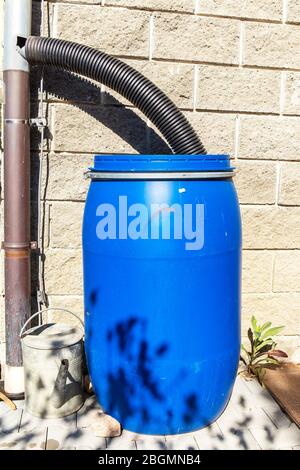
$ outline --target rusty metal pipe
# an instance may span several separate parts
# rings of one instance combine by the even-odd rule
[[[21,398],[24,393],[24,376],[22,364],[22,356],[19,335],[21,327],[29,316],[30,312],[30,179],[30,127],[29,68],[27,62],[21,58],[17,51],[17,36],[22,35],[29,36],[31,25],[31,0],[6,0],[5,5],[4,62],[4,188],[4,242],[3,246],[5,251],[5,315],[6,337],[6,361],[4,374],[4,385],[6,394],[12,398]]]
[[[22,71],[4,71],[5,95],[4,122],[4,237],[5,263],[5,313],[6,335],[6,356],[5,391],[9,396],[22,394],[22,383],[16,384],[22,379],[17,379],[15,368],[22,368],[22,360],[21,347],[18,335],[21,327],[30,314],[30,201],[29,197],[30,185],[30,151],[29,102],[28,98],[29,90],[29,73]],[[9,380],[12,372],[13,379]]]

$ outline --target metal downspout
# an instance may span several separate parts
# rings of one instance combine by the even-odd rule
[[[21,348],[19,334],[21,327],[30,314],[30,182],[30,125],[29,66],[26,60],[21,57],[16,48],[18,36],[27,37],[31,32],[31,18],[32,0],[6,0],[5,4],[3,73],[4,77],[4,236],[5,264],[5,316],[6,338],[6,361],[4,375],[4,385],[6,394],[12,398],[21,398],[24,393],[24,379]]]

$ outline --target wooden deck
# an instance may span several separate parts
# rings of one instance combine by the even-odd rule
[[[211,426],[196,432],[175,436],[150,436],[134,434],[125,430],[120,437],[108,439],[97,437],[81,425],[90,411],[90,406],[85,405],[78,413],[64,419],[52,420],[43,420],[34,418],[25,411],[23,402],[19,402],[17,411],[9,411],[4,403],[0,401],[0,450],[13,449],[55,450],[60,449],[70,450],[99,449],[123,450],[130,449],[144,450],[167,449],[173,450],[238,449],[248,450],[257,449],[279,449],[300,450],[300,429],[290,421],[267,391],[261,387],[255,380],[246,381],[238,376],[230,403],[218,421]]]

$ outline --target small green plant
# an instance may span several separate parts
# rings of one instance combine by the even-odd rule
[[[250,375],[255,375],[259,377],[262,368],[272,364],[276,366],[279,362],[279,359],[288,357],[286,353],[283,351],[276,349],[276,344],[273,337],[279,334],[283,330],[284,326],[272,327],[271,322],[267,322],[262,325],[258,325],[256,319],[253,315],[251,321],[251,326],[248,330],[248,337],[250,344],[250,351],[242,344],[242,349],[241,360],[247,368],[247,373]]]

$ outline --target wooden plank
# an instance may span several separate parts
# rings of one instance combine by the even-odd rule
[[[264,409],[264,411],[268,416],[270,419],[278,429],[283,428],[288,428],[291,426],[292,422],[290,419],[282,409],[278,406],[277,409],[269,410],[271,409]]]
[[[84,429],[70,430],[67,427],[57,426],[49,426],[48,430],[46,448],[46,450],[69,450],[73,449],[82,450],[93,450],[106,449],[106,442],[104,438],[96,437],[91,433]]]
[[[190,434],[184,434],[176,436],[166,436],[166,446],[168,450],[198,450],[198,446],[194,436],[192,433],[188,433]]]
[[[0,435],[3,433],[11,433],[18,432],[19,430],[21,420],[22,416],[22,409],[18,409],[13,411],[11,410],[7,412],[0,417]]]
[[[263,450],[272,450],[281,449],[285,447],[292,447],[300,445],[300,430],[294,423],[288,428],[278,429],[274,432],[270,432],[270,430],[265,428],[256,428],[251,430],[255,439]]]
[[[300,431],[285,415],[269,393],[255,381],[247,382],[239,376],[236,382],[230,403],[218,421],[212,425],[194,433],[172,436],[158,436],[138,435],[125,430],[120,437],[105,439],[97,437],[90,431],[86,429],[76,429],[76,415],[61,419],[53,420],[43,420],[33,417],[21,409],[14,411],[5,411],[0,407],[0,448],[26,449],[31,448],[38,451],[44,448],[48,450],[63,449],[67,450],[84,449],[138,450],[156,450],[223,449],[291,449],[300,450]],[[79,413],[79,424],[84,425],[98,407],[94,399],[89,399]]]
[[[103,412],[101,408],[96,399],[95,395],[91,395],[93,396],[88,397],[85,402],[81,409],[77,412],[77,426],[80,428],[87,428],[91,422],[92,421],[98,416],[98,413]]]
[[[287,415],[282,410],[267,389],[260,385],[256,379],[248,380],[250,381],[240,379],[240,392],[243,399],[238,400],[233,403],[236,410],[238,412],[246,418],[247,412],[249,418],[251,418],[252,423],[255,427],[260,424],[256,422],[259,415],[263,421],[261,409],[266,414],[269,419],[266,424],[270,425],[269,420],[278,428],[287,427],[291,426],[291,421]]]
[[[136,435],[135,434],[128,431],[124,430],[121,436],[112,438],[106,438],[106,442],[107,450],[136,450],[136,443],[135,439]]]
[[[66,417],[54,419],[48,419],[40,418],[33,416],[24,409],[22,416],[20,424],[20,432],[29,432],[33,429],[38,428],[36,427],[42,428],[46,428],[49,426],[55,426],[66,427],[70,432],[76,430],[76,413],[73,414]]]
[[[261,450],[259,444],[250,430],[241,427],[233,431],[226,434],[224,434],[223,449],[226,450]]]
[[[4,433],[0,438],[0,450],[44,450],[46,441],[46,434],[47,430],[46,428],[40,429],[37,428],[29,433],[15,433],[15,432],[4,435]]]
[[[265,435],[265,439],[273,440],[276,433],[278,431],[274,423],[260,405],[265,404],[269,410],[278,411],[279,408],[270,395],[262,389],[259,385],[251,392],[243,379],[239,379],[238,395],[234,396],[238,400],[233,400],[218,420],[218,424],[224,437],[223,446],[224,449],[236,449],[253,450],[261,448],[261,439],[257,439],[255,431],[258,428],[259,438],[263,428]]]
[[[260,385],[256,379],[248,381],[244,380],[244,385],[248,391],[249,396],[252,403],[256,404],[257,407],[260,407],[271,412],[279,409],[278,403],[274,399],[270,393],[265,387]]]
[[[18,433],[21,437],[22,435],[24,440],[27,440],[26,449],[27,450],[45,450],[46,446],[47,434],[47,428],[44,427],[40,428],[38,427],[29,432],[23,433]]]
[[[101,437],[106,438],[118,437],[121,433],[121,426],[119,422],[110,415],[104,413],[102,409],[99,405],[95,396],[93,395],[87,399],[83,407],[78,411],[77,416],[77,427],[80,428],[87,429],[94,434]]]
[[[167,449],[166,441],[165,436],[155,436],[141,435],[137,435],[136,442],[137,450],[163,450]]]
[[[299,394],[300,386],[300,366],[292,364],[282,364],[281,366],[274,369],[266,369],[263,378],[263,382],[272,395],[295,423],[300,427],[300,392]]]
[[[7,397],[2,388],[0,388],[0,401],[4,403],[7,407],[9,409],[15,411],[17,407],[15,403],[10,399]]]
[[[193,433],[198,447],[201,450],[218,450],[224,448],[224,437],[222,432],[219,427],[218,423],[213,423],[213,424],[201,430],[197,431]]]
[[[257,427],[268,427],[272,432],[276,432],[276,427],[273,420],[270,417],[262,408],[258,407],[248,404],[247,408],[239,408],[235,406],[230,407],[220,418],[218,422],[224,434],[228,429],[233,431],[245,428],[251,429]],[[277,407],[276,412],[277,410],[279,414],[281,410]]]
[[[252,392],[251,394],[249,390],[245,385],[244,381],[245,380],[240,377],[238,377],[235,384],[231,398],[227,407],[234,406],[240,410],[245,410],[250,407],[252,407],[254,402]],[[257,402],[255,406],[258,406]]]
[[[26,441],[21,438],[21,440],[19,434],[15,432],[12,433],[0,435],[0,451],[5,450],[25,450],[25,445]]]

